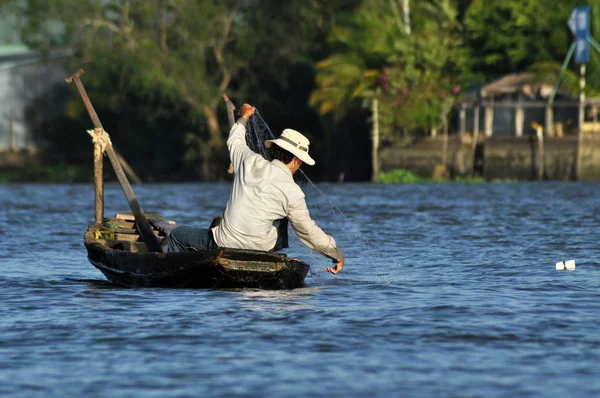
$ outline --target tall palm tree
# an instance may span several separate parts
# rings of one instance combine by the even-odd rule
[[[332,113],[338,118],[360,105],[371,107],[373,127],[373,157],[377,154],[377,136],[380,126],[389,133],[398,125],[426,130],[442,124],[445,105],[454,80],[460,73],[463,56],[458,49],[461,43],[456,34],[456,8],[451,0],[423,0],[412,9],[414,18],[401,18],[399,0],[365,0],[363,6],[342,26],[334,30],[330,40],[334,50],[332,55],[317,64],[316,88],[310,99],[311,104],[317,106],[322,114]],[[373,160],[374,179],[377,171],[377,161]],[[402,8],[408,17],[408,7],[405,3]],[[407,23],[413,23],[414,29],[406,29]]]

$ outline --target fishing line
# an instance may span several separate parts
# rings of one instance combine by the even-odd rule
[[[260,154],[267,160],[272,160],[269,152],[264,143],[265,140],[276,138],[260,114],[256,108],[254,115],[249,118],[247,126],[246,140],[249,147],[255,152]],[[377,257],[376,253],[373,247],[358,229],[352,228],[347,228],[342,224],[342,229],[349,238],[355,238],[350,240],[354,249],[369,252],[371,260]],[[352,224],[348,218],[336,204],[320,189],[314,184],[302,169],[299,169],[300,175],[304,180],[304,183],[319,193],[328,202],[335,220],[339,214],[348,225]],[[376,270],[376,274],[379,274],[379,267],[377,262],[369,265],[374,265]],[[355,245],[358,240],[363,245]],[[299,184],[303,181],[295,181]]]

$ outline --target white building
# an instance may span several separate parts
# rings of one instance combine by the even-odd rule
[[[27,110],[34,102],[38,98],[66,76],[65,72],[57,65],[43,63],[39,52],[31,50],[19,42],[15,19],[8,15],[2,15],[0,19],[0,152],[31,151],[37,151],[37,144],[33,139],[33,133],[28,123]],[[50,59],[66,55],[64,51],[49,54]]]

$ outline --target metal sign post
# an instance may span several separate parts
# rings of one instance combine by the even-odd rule
[[[575,36],[575,62],[580,64],[580,91],[578,125],[579,123],[578,139],[576,173],[575,179],[581,180],[582,158],[582,152],[583,130],[585,118],[585,81],[586,65],[589,61],[589,51],[590,23],[590,6],[581,6],[574,9],[568,21],[568,26]]]
[[[575,62],[579,64],[584,64],[589,62],[589,48],[588,41],[590,34],[590,6],[580,6],[573,10],[568,22],[568,25],[570,29],[575,36],[576,49],[575,56]]]

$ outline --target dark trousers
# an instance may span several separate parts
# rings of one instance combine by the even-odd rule
[[[162,244],[163,252],[195,251],[209,248],[217,246],[214,240],[211,229],[194,228],[185,226],[181,226],[172,230],[169,236]],[[287,232],[288,220],[286,219],[274,221],[274,226],[277,228],[278,236],[275,246],[271,251],[277,251],[289,247],[288,242],[288,234]]]
[[[209,229],[204,229],[181,226],[172,230],[168,238],[164,241],[162,246],[165,253],[172,252],[191,251],[195,251],[203,249],[206,249],[217,246],[213,238],[212,231]]]
[[[276,220],[273,224],[277,229],[278,235],[276,243],[274,247],[271,251],[278,251],[285,248],[289,248],[288,239],[288,220],[289,219],[285,218],[280,220]]]

